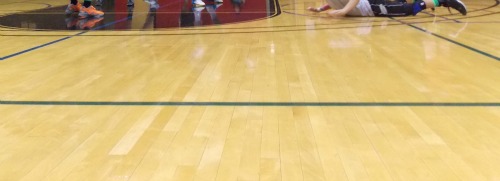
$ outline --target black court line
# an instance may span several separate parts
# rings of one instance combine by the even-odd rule
[[[103,102],[95,101],[97,102],[65,101],[0,101],[0,105],[21,105],[44,106],[256,106],[271,107],[269,106],[278,107],[302,107],[306,106],[319,107],[500,107],[500,102]]]
[[[496,12],[488,10],[481,10],[483,11],[491,13],[496,13]]]
[[[434,36],[445,40],[460,46],[466,48],[475,52],[483,55],[494,59],[498,61],[500,61],[500,57],[498,57],[494,55],[488,53],[475,48],[461,43],[448,38],[435,33],[431,32],[419,27],[401,20],[396,19],[392,17],[388,17],[401,23],[411,27],[418,30],[422,31],[422,32],[430,34]]]

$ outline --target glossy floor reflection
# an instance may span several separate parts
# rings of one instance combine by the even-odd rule
[[[140,1],[136,2],[134,6],[126,6],[126,0],[106,0],[99,6],[94,7],[105,12],[104,16],[100,18],[80,18],[77,14],[65,15],[64,11],[66,6],[53,7],[8,15],[0,18],[0,25],[11,28],[18,28],[34,30],[146,30],[183,27],[204,26],[243,22],[272,17],[280,14],[275,1],[257,0],[247,2],[243,1],[229,1],[221,3],[216,3],[212,1],[207,1],[205,6],[195,6],[189,1],[178,0],[174,1],[160,0],[154,0]]]

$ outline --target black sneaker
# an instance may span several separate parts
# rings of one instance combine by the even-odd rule
[[[449,9],[450,9],[450,7],[458,11],[463,15],[465,15],[467,14],[467,10],[465,4],[459,0],[444,0],[444,2],[442,2],[442,4],[444,7],[448,7],[448,10],[451,12]]]

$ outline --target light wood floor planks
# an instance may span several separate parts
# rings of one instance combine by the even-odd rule
[[[330,19],[325,15],[305,12],[305,7],[321,5],[321,1],[297,1],[285,0],[280,2],[282,13],[274,18],[231,24],[204,27],[161,29],[153,31],[80,31],[35,31],[0,27],[0,160],[0,180],[12,181],[17,180],[225,180],[315,180],[398,180],[407,181],[438,180],[491,181],[500,179],[500,43],[499,8],[494,0],[464,0],[470,10],[467,16],[452,14],[442,7],[413,17]],[[0,16],[42,8],[41,3],[64,7],[66,0],[1,0]]]

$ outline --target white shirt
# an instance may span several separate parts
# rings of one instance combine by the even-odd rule
[[[368,1],[369,0],[360,0],[356,7],[351,10],[351,11],[347,13],[347,16],[374,16],[374,14]],[[332,9],[341,9],[350,1],[348,0],[327,0],[328,3]]]

